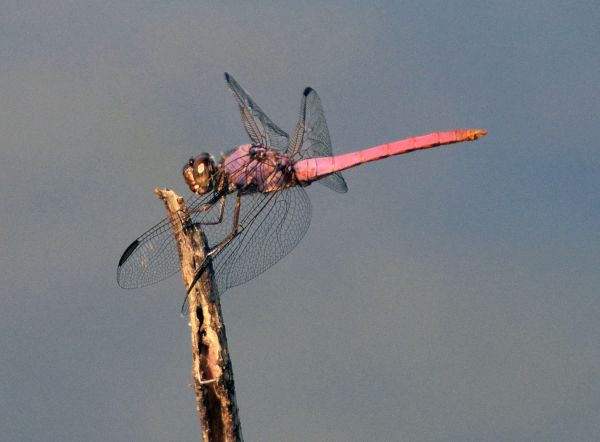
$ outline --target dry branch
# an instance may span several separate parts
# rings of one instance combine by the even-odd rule
[[[221,312],[220,300],[213,287],[213,270],[210,261],[202,276],[188,296],[192,347],[192,376],[196,399],[196,405],[199,416],[204,442],[242,441],[242,435],[235,395],[233,372],[229,355],[225,330]],[[186,290],[192,282],[208,251],[205,237],[202,231],[196,226],[184,229],[180,228],[182,222],[186,225],[190,220],[188,210],[182,198],[169,189],[155,189],[155,193],[165,204],[172,224],[181,262],[182,276]]]

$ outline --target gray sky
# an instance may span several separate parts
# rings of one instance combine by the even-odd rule
[[[596,137],[600,107],[600,8],[596,1],[408,2],[223,2],[218,6],[192,1],[0,1],[0,288],[0,428],[5,441],[142,441],[197,440],[199,432],[190,382],[191,358],[187,322],[177,315],[184,291],[178,276],[146,289],[123,291],[115,284],[116,263],[126,245],[165,215],[151,189],[164,185],[185,193],[180,167],[193,153],[225,151],[247,141],[233,100],[226,89],[221,73],[230,71],[274,121],[289,131],[295,122],[302,89],[309,84],[321,94],[335,148],[343,153],[430,131],[469,127],[489,129],[488,137],[476,142],[389,159],[346,172],[350,192],[342,196],[316,185],[308,189],[313,205],[313,224],[296,250],[264,275],[225,294],[223,304],[244,435],[247,441],[326,441],[402,440],[421,441],[506,441],[593,440],[600,432],[600,246],[600,157]]]

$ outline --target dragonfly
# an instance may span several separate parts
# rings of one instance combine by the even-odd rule
[[[187,290],[189,294],[210,260],[213,270],[213,288],[222,294],[228,289],[242,284],[260,275],[292,251],[307,232],[311,219],[311,204],[305,188],[315,181],[337,192],[346,193],[348,188],[341,171],[369,162],[414,151],[466,141],[473,141],[486,135],[487,131],[479,129],[464,129],[431,133],[336,156],[332,155],[332,145],[321,101],[316,91],[308,86],[303,92],[298,121],[291,135],[279,129],[229,73],[225,73],[226,83],[238,106],[244,128],[251,142],[221,154],[218,162],[210,153],[203,153],[190,159],[183,167],[184,180],[193,194],[186,202],[189,209],[189,220],[175,227],[183,230],[192,224],[201,228],[206,237],[208,249],[207,256]],[[170,218],[165,218],[140,236],[126,248],[119,261],[117,271],[117,282],[122,288],[130,289],[152,285],[171,276],[180,270],[178,252]]]

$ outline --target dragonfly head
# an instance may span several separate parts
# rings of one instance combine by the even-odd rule
[[[209,153],[203,153],[193,158],[191,158],[185,165],[183,169],[183,176],[191,191],[202,195],[211,191],[214,186],[214,180],[216,169],[214,158]]]

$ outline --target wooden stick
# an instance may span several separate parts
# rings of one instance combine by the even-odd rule
[[[196,406],[199,416],[204,442],[226,442],[242,441],[241,424],[239,420],[235,394],[233,373],[229,354],[219,298],[213,287],[213,265],[209,262],[204,273],[190,293],[188,297],[192,347],[192,376],[196,399]],[[190,220],[188,211],[183,199],[170,189],[158,189],[154,192],[164,203],[171,221],[180,257],[183,281],[186,290],[192,282],[198,269],[203,262],[208,251],[205,235],[198,227],[184,229],[180,228],[182,222],[186,225]]]

